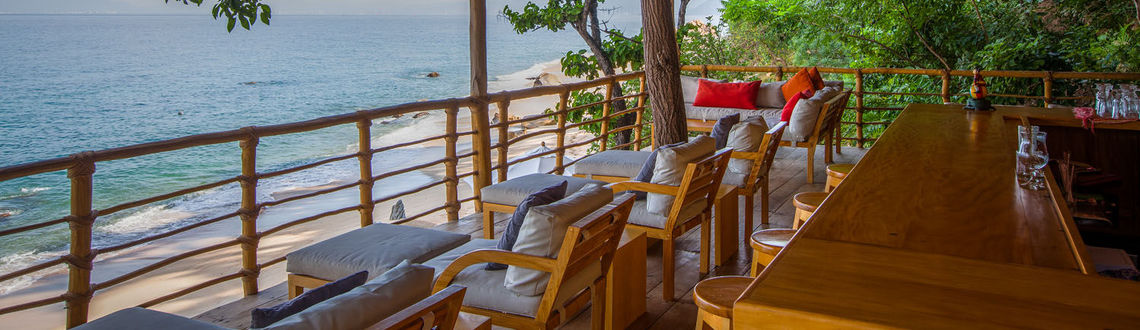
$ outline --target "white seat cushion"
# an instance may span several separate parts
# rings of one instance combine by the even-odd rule
[[[575,163],[575,174],[588,175],[599,175],[632,178],[636,176],[652,152],[646,151],[614,150],[607,150],[594,154],[590,155]]]
[[[592,183],[602,185],[606,182],[576,177],[550,174],[537,173],[511,179],[485,187],[481,189],[481,198],[483,202],[512,206],[516,206],[520,203],[528,196],[542,189],[559,183],[562,181],[567,181],[567,188],[566,192],[568,195],[578,191],[584,186]]]
[[[483,264],[477,264],[469,267],[457,274],[452,283],[468,287],[462,305],[493,310],[531,317],[535,317],[542,295],[532,296],[518,294],[506,289],[503,284],[507,270],[497,270],[491,271],[483,269]],[[472,251],[482,249],[496,249],[497,240],[474,239],[470,242],[430,260],[422,265],[434,268],[435,274],[434,278],[438,278],[449,264],[463,255]],[[564,303],[576,293],[588,287],[592,279],[601,275],[600,264],[585,270],[569,280],[563,285],[564,289],[556,300],[556,304]]]
[[[364,270],[368,271],[371,279],[384,273],[404,260],[408,260],[414,263],[422,262],[461,245],[471,239],[468,235],[408,226],[377,223],[311,245],[288,254],[286,272],[305,275],[327,280],[339,279]]]
[[[666,216],[651,213],[647,209],[645,200],[636,200],[627,223],[664,229],[667,218]],[[676,223],[679,224],[700,214],[707,202],[706,200],[702,199],[699,201],[691,204],[683,209]]]
[[[726,171],[722,179],[722,184],[735,186],[743,188],[748,175],[739,173],[730,172]]]

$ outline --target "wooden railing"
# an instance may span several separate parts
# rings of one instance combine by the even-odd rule
[[[489,181],[490,171],[496,170],[503,181],[510,166],[532,159],[554,154],[558,162],[552,172],[560,173],[575,161],[563,164],[567,150],[597,143],[603,151],[612,135],[632,129],[632,141],[618,147],[641,148],[650,137],[643,137],[641,128],[647,126],[644,73],[632,72],[585,82],[496,93],[482,99],[472,97],[411,103],[279,125],[247,127],[235,130],[197,135],[98,151],[81,152],[70,156],[0,168],[0,182],[43,173],[66,170],[71,183],[70,216],[0,231],[0,237],[66,224],[70,225],[70,251],[66,256],[0,275],[0,283],[64,264],[68,266],[68,289],[57,296],[0,307],[0,315],[7,314],[62,302],[66,304],[67,328],[88,322],[88,307],[94,294],[183,260],[232,247],[241,247],[241,264],[236,271],[139,303],[141,307],[154,306],[215,285],[241,278],[245,295],[257,294],[260,270],[285,260],[284,256],[268,260],[258,260],[258,242],[264,238],[292,227],[334,215],[355,211],[359,212],[360,226],[372,225],[375,205],[444,185],[447,191],[437,199],[443,204],[390,223],[404,223],[445,210],[447,221],[458,221],[463,203],[471,202],[479,209],[479,189]],[[241,175],[97,210],[93,207],[94,175],[98,163],[190,148],[238,142],[241,150]],[[240,208],[232,212],[167,231],[116,245],[96,248],[92,245],[93,229],[98,219],[118,212],[234,183],[241,185]],[[233,239],[168,257],[138,269],[98,283],[90,283],[96,256],[152,242],[235,217],[240,218],[241,230]],[[257,172],[258,142],[265,137],[299,133],[350,124],[358,128],[358,152],[323,159],[303,165],[267,172]],[[359,162],[360,177],[358,181],[270,201],[258,201],[257,193],[258,180],[285,175],[352,158]],[[444,134],[386,146],[372,146],[372,120],[423,111],[443,111],[446,117]],[[359,204],[291,220],[263,231],[257,231],[257,219],[263,208],[351,189],[359,189]],[[372,158],[376,153],[438,141],[445,142],[445,157],[377,174],[372,173]],[[372,196],[374,182],[379,180],[440,165],[445,167],[443,179],[378,198]],[[514,120],[508,120],[511,101],[558,94],[560,107],[551,113]],[[554,147],[550,151],[508,161],[511,146],[523,141],[555,135]],[[509,126],[549,118],[557,119],[557,126],[508,138]],[[567,132],[598,121],[603,124],[601,133],[586,141],[566,143]],[[604,90],[605,101],[574,107],[568,107],[571,92]],[[567,114],[595,106],[603,106],[603,116],[578,123],[567,123]],[[459,199],[458,183],[460,179],[474,176],[472,197]],[[635,80],[641,86],[638,92],[614,98],[613,89]],[[615,117],[636,115],[634,125],[611,128],[610,123]],[[479,113],[473,109],[487,109],[486,104],[495,104],[500,121],[491,125],[488,113]],[[468,108],[471,120],[471,131],[459,127],[460,108]],[[458,155],[459,138],[471,136],[472,151]],[[628,105],[636,98],[636,105],[619,112],[611,111],[618,102]],[[461,164],[473,169],[459,174]],[[491,145],[491,136],[497,136],[496,143]]]
[[[819,67],[819,71],[823,74],[839,75],[845,81],[854,83],[855,104],[846,108],[854,111],[854,118],[845,117],[841,125],[854,126],[854,136],[843,136],[840,140],[849,141],[862,148],[876,139],[865,134],[867,126],[887,126],[892,121],[886,120],[868,122],[864,120],[864,113],[870,111],[900,112],[907,104],[889,104],[881,106],[867,106],[865,96],[879,96],[937,97],[943,102],[964,101],[973,72],[964,70],[919,69],[893,68],[843,68]],[[1140,81],[1140,73],[1067,72],[1025,71],[980,71],[980,75],[986,78],[1004,78],[1037,80],[1041,81],[1039,93],[1032,93],[1038,90],[1016,92],[1012,91],[994,91],[991,86],[990,97],[1040,101],[1043,106],[1065,101],[1072,101],[1090,98],[1092,95],[1054,95],[1057,91],[1054,85],[1057,80],[1095,80]],[[869,91],[864,81],[872,75],[894,76],[911,76],[928,77],[941,80],[941,87],[937,92],[925,91]],[[710,72],[759,73],[774,75],[776,80],[784,80],[785,76],[798,72],[802,67],[761,66],[686,65],[681,70],[707,77]]]

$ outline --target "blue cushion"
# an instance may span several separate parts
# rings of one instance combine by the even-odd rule
[[[352,275],[304,292],[295,298],[273,307],[269,308],[258,308],[251,311],[252,320],[251,328],[261,328],[266,327],[280,320],[292,315],[300,312],[314,305],[351,290],[364,284],[368,277],[368,271],[362,271]]]
[[[505,231],[499,241],[497,247],[500,250],[510,251],[513,247],[518,237],[519,232],[528,211],[531,207],[549,204],[564,198],[567,190],[568,182],[563,180],[561,183],[541,189],[525,198],[516,208],[509,222]],[[487,263],[485,269],[488,270],[499,270],[506,269],[507,265],[499,263]]]
[[[710,135],[716,142],[715,146],[718,150],[725,147],[727,143],[728,136],[733,126],[740,122],[740,116],[739,112],[734,114],[728,115],[718,119],[714,126]]]
[[[658,150],[678,146],[683,144],[686,142],[678,142],[678,143],[661,146],[651,152],[636,177],[633,178],[633,181],[643,182],[647,183],[651,181],[655,167]],[[638,200],[644,200],[647,196],[647,192],[634,191],[633,192]]]

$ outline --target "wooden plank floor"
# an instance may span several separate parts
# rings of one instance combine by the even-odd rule
[[[750,247],[742,243],[731,260],[724,265],[712,268],[709,274],[703,277],[698,273],[699,259],[699,231],[695,229],[682,236],[678,244],[675,294],[677,301],[667,302],[662,299],[661,243],[651,241],[647,261],[647,312],[630,328],[637,329],[666,329],[691,328],[695,325],[697,310],[692,298],[692,287],[703,278],[725,275],[748,275],[750,268]],[[757,229],[741,228],[740,237],[746,238],[754,230],[768,228],[790,228],[794,208],[791,198],[798,192],[823,191],[826,175],[822,148],[816,149],[815,183],[807,184],[805,174],[806,148],[785,148],[780,149],[771,172],[770,210],[763,210],[758,200],[754,210],[741,210],[741,212],[753,212]],[[257,295],[243,298],[199,315],[194,318],[229,328],[249,328],[249,311],[254,308],[275,305],[286,300],[286,285],[282,283],[262,291]],[[476,237],[481,235],[481,219],[477,213],[454,223],[439,225],[436,229],[469,234]],[[867,150],[847,147],[843,149],[843,153],[835,156],[835,163],[856,163]],[[590,313],[588,308],[562,327],[566,329],[590,329]],[[507,215],[497,215],[496,220],[496,233],[504,229]],[[770,225],[760,225],[761,213],[768,211],[770,216]]]

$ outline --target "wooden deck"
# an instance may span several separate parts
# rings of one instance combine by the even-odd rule
[[[675,302],[666,302],[661,297],[661,244],[651,241],[648,253],[647,284],[647,313],[630,328],[637,329],[672,329],[693,327],[696,321],[697,308],[692,301],[692,287],[702,279],[698,272],[698,254],[699,230],[692,230],[678,241]],[[770,227],[777,228],[790,227],[794,209],[792,198],[797,192],[823,191],[826,164],[819,160],[815,165],[816,184],[806,184],[804,166],[807,154],[805,149],[783,147],[779,152],[771,172]],[[249,328],[250,309],[266,306],[272,306],[286,300],[286,288],[283,282],[252,296],[243,298],[196,316],[196,319],[231,328]],[[749,247],[745,244],[739,244],[737,252],[730,261],[720,267],[713,267],[708,276],[735,275],[747,275],[749,271]],[[439,225],[437,229],[480,236],[482,228],[479,214],[474,214],[454,223]],[[835,163],[855,163],[862,157],[866,150],[847,147],[843,149],[843,153],[835,156]],[[590,313],[587,309],[571,320],[563,329],[590,329]],[[754,212],[756,225],[760,228],[761,203],[757,202],[755,210],[742,210],[742,212]],[[500,215],[496,220],[496,232],[501,232],[505,227],[506,215]],[[823,160],[823,148],[818,148],[816,159]],[[753,231],[741,229],[740,238]]]

